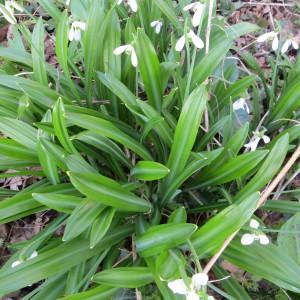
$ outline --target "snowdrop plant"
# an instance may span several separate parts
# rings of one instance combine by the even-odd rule
[[[115,49],[114,49],[113,53],[116,55],[120,55],[124,53],[128,55],[130,55],[131,59],[132,66],[137,67],[138,63],[138,60],[135,49],[134,48],[132,45],[128,44],[129,45],[124,45],[120,46]]]
[[[85,31],[86,27],[86,23],[84,22],[78,21],[74,21],[73,23],[72,21],[71,27],[69,31],[69,35],[68,36],[70,41],[76,40],[74,41],[80,41],[81,37],[82,31]]]
[[[269,137],[263,133],[266,131],[262,130],[264,131],[255,131],[253,132],[253,136],[250,141],[250,142],[244,145],[245,148],[250,149],[250,151],[255,151],[257,148],[260,141],[263,140],[264,143],[267,144],[270,142],[270,137]]]
[[[291,46],[296,50],[299,48],[298,43],[293,39],[290,38],[288,39],[284,42],[282,46],[281,51],[282,54],[286,53]]]
[[[153,20],[150,24],[151,27],[154,28],[156,34],[159,34],[163,25],[163,22],[159,20],[155,20],[154,22]]]
[[[123,3],[129,6],[130,8],[133,12],[137,12],[138,8],[138,6],[136,0],[118,0],[117,3],[119,5],[121,5]]]
[[[268,41],[272,41],[272,48],[275,52],[277,50],[279,46],[279,42],[278,35],[280,33],[273,31],[262,34],[257,39],[258,44],[259,43],[262,43]]]
[[[186,300],[198,300],[203,299],[208,300],[212,300],[215,298],[211,296],[210,296],[203,298],[199,296],[199,292],[201,288],[206,286],[208,282],[208,277],[206,273],[197,273],[192,276],[191,280],[189,279],[191,282],[190,284],[186,284],[186,282],[182,279],[178,279],[168,282],[168,286],[172,291],[175,294],[185,295],[186,296]]]
[[[192,25],[195,27],[199,26],[200,23],[202,18],[205,6],[205,5],[197,1],[198,2],[194,2],[187,5],[182,9],[185,11],[189,11],[189,10],[193,12],[194,13],[192,19]]]
[[[251,233],[246,233],[242,235],[241,240],[241,244],[244,245],[250,245],[253,243],[257,240],[262,245],[267,245],[270,243],[269,239],[266,234],[265,234],[260,230],[259,229],[260,225],[258,221],[254,219],[251,219],[249,225],[253,232]]]
[[[181,36],[176,43],[175,48],[175,50],[179,52],[182,51],[186,43],[188,44],[191,42],[196,48],[200,49],[204,48],[204,44],[202,40],[199,36],[197,36],[193,30],[191,30],[187,33],[187,37],[184,35]]]
[[[67,2],[39,0],[35,1],[21,1],[27,14],[14,14],[13,36],[6,47],[0,47],[1,66],[0,79],[0,223],[9,227],[37,223],[42,217],[44,225],[32,231],[33,237],[18,243],[6,236],[5,257],[1,255],[0,284],[0,299],[18,291],[27,299],[45,299],[50,300],[142,298],[204,300],[224,297],[242,299],[261,298],[261,294],[250,291],[226,269],[224,261],[269,282],[272,286],[290,293],[300,293],[300,268],[295,254],[296,244],[290,243],[295,251],[285,251],[287,237],[282,233],[290,232],[299,211],[294,193],[286,193],[284,200],[267,199],[265,206],[258,206],[261,194],[281,169],[299,143],[300,71],[299,62],[289,63],[286,55],[269,54],[271,72],[265,72],[250,52],[245,53],[236,47],[235,39],[244,34],[255,34],[261,30],[257,25],[244,22],[230,26],[225,18],[217,18],[214,2],[201,2],[163,0],[125,1],[96,0]],[[233,233],[243,230],[258,208],[265,216],[270,211],[280,211],[291,224],[282,220],[286,228],[265,248],[266,238],[252,220],[244,242],[257,242],[251,247],[244,247],[238,234],[231,240]],[[234,115],[241,108],[248,112],[247,120],[238,120]],[[27,15],[36,8],[44,12],[40,15]],[[54,53],[49,50],[49,38],[55,42]],[[201,3],[214,10],[205,14]],[[244,98],[251,98],[251,113]],[[35,259],[22,259],[33,256],[33,249],[39,253]],[[244,145],[254,130],[246,151]],[[155,35],[163,27],[165,35]]]

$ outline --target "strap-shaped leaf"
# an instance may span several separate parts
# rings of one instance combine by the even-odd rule
[[[151,208],[151,204],[144,200],[129,192],[118,183],[115,181],[99,174],[87,173],[77,173],[69,172],[70,179],[73,184],[80,192],[88,197],[105,205],[115,207],[119,210],[123,211],[144,212],[148,212]]]
[[[116,141],[122,144],[135,152],[139,155],[144,159],[148,160],[152,160],[150,153],[140,144],[134,139],[123,132],[118,128],[111,122],[103,119],[90,116],[82,114],[78,114],[68,113],[67,115],[67,119],[74,124],[89,130],[97,134],[103,135]]]
[[[168,174],[170,170],[168,168],[161,164],[156,162],[150,161],[139,161],[131,171],[131,175],[135,177],[140,180],[150,181],[154,180],[158,180],[165,177]]]
[[[161,75],[160,64],[155,50],[150,40],[143,30],[139,29],[137,33],[137,37],[135,43],[141,76],[143,81],[149,104],[159,112],[161,111],[162,101]]]
[[[188,223],[176,224],[169,223],[169,224],[158,225],[150,227],[144,234],[137,238],[136,242],[136,246],[137,250],[141,256],[146,257],[152,256],[160,253],[165,250],[169,249],[184,243],[196,230],[197,226],[193,224]]]
[[[114,287],[133,288],[137,288],[143,286],[152,282],[153,278],[151,273],[147,267],[123,267],[121,268],[116,268],[103,271],[98,273],[93,276],[93,281],[95,282]]]

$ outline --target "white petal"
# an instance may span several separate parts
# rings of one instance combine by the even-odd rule
[[[185,6],[184,6],[183,10],[186,11],[187,11],[194,8],[197,4],[198,3],[191,3],[189,4]]]
[[[241,98],[237,100],[233,103],[233,110],[235,111],[240,109],[245,110],[246,110],[247,113],[250,113],[250,110],[245,99],[243,98]]]
[[[264,135],[263,134],[262,138],[265,144],[268,144],[270,142],[270,138],[268,136]]]
[[[66,0],[66,6],[69,6],[70,4],[70,0]]]
[[[14,268],[22,263],[22,261],[16,260],[18,261],[14,261],[11,265],[12,268]]]
[[[134,67],[137,67],[138,63],[138,61],[136,53],[134,49],[135,48],[132,48],[131,53],[131,62]]]
[[[123,53],[127,50],[129,45],[124,45],[119,47],[118,47],[114,49],[113,53],[116,55],[119,55]]]
[[[175,50],[179,52],[182,50],[185,44],[185,37],[184,35],[180,37],[177,42],[175,46]]]
[[[205,273],[197,273],[192,276],[192,283],[196,290],[200,290],[201,286],[207,285],[208,281],[208,275]]]
[[[290,47],[292,43],[291,39],[287,39],[284,43],[281,49],[281,53],[283,54],[287,52],[288,48]]]
[[[192,40],[193,44],[199,49],[203,48],[204,46],[204,44],[200,37],[199,37],[191,30],[188,34],[188,35]]]
[[[152,21],[150,24],[151,27],[154,27],[160,22],[156,20],[157,21]]]
[[[246,233],[245,235],[244,233],[241,239],[241,244],[244,245],[250,245],[254,242],[255,238],[255,235],[254,234],[250,234]]]
[[[249,225],[251,228],[258,229],[260,225],[260,224],[257,220],[253,219],[251,219]]]
[[[128,3],[130,7],[133,12],[136,12],[138,8],[136,0],[128,0]]]
[[[270,39],[275,37],[276,33],[273,31],[269,32],[268,32],[261,35],[257,38],[257,42],[264,42]]]
[[[161,30],[163,24],[161,23],[163,22],[159,22],[155,27],[155,30],[156,34],[159,34]]]
[[[196,6],[198,7],[197,8],[192,19],[192,25],[195,27],[199,26],[200,23],[202,18],[204,7],[204,5],[200,4]]]
[[[75,29],[74,32],[74,37],[75,41],[80,41],[81,37],[81,30],[79,29]]]
[[[269,244],[269,242],[270,242],[268,237],[264,234],[260,234],[258,237],[260,242],[260,244],[265,245]]]
[[[69,31],[68,37],[70,41],[73,41],[75,33],[74,27],[72,25]]]
[[[122,4],[123,0],[118,0],[117,2],[117,6],[118,5]]]
[[[259,136],[258,138],[257,136],[255,139],[244,145],[244,147],[249,148],[250,148],[251,152],[256,150],[257,147],[260,140]]]
[[[38,256],[38,252],[37,251],[33,251],[29,258],[27,259],[32,259]]]
[[[196,292],[194,291],[190,291],[186,296],[186,300],[199,300],[200,298]]]
[[[278,49],[279,43],[278,37],[277,34],[276,34],[273,40],[272,45],[272,49],[275,51]]]
[[[208,296],[207,299],[208,300],[214,300],[216,299],[212,296]]]
[[[292,40],[292,45],[295,50],[297,50],[299,47],[296,41]]]
[[[172,281],[168,282],[168,287],[174,292],[172,293],[186,295],[188,293],[188,289],[183,280],[184,279],[179,279]]]

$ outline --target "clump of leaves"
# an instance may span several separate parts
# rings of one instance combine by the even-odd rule
[[[278,242],[260,243],[259,237],[265,226],[247,226],[257,208],[259,193],[279,171],[287,155],[299,143],[300,61],[290,62],[287,56],[277,52],[270,60],[273,70],[271,78],[262,70],[253,56],[236,48],[233,41],[241,35],[260,30],[255,24],[243,23],[228,27],[225,20],[215,15],[215,0],[186,7],[188,0],[173,4],[171,0],[126,1],[90,0],[71,1],[66,7],[44,0],[38,2],[44,11],[45,19],[32,15],[30,19],[14,24],[14,37],[7,48],[0,48],[0,56],[10,65],[0,75],[0,130],[3,136],[0,140],[0,170],[16,170],[1,177],[26,175],[39,176],[40,180],[11,196],[6,189],[1,188],[0,222],[4,224],[43,211],[56,210],[55,218],[31,240],[11,246],[15,251],[0,272],[0,296],[39,282],[23,299],[109,299],[128,292],[156,299],[180,299],[184,296],[211,300],[213,291],[225,299],[250,299],[249,295],[238,281],[222,268],[221,261],[225,260],[288,291],[300,293],[300,272],[298,248],[293,239],[298,237],[299,216],[300,204],[291,200],[269,200],[262,209],[293,215],[284,225],[290,234],[278,236]],[[206,278],[202,269],[210,257],[217,252],[228,237],[238,230],[251,235],[252,245],[243,245],[239,234],[229,245]],[[57,69],[45,60],[44,37],[55,39],[55,54],[58,64]],[[64,225],[63,237],[54,234]],[[231,53],[239,55],[240,65]],[[224,278],[217,284],[211,280]]]

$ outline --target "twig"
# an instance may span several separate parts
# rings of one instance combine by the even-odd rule
[[[294,164],[300,156],[300,145],[296,150],[285,165],[266,189],[263,193],[258,202],[256,208],[257,209],[263,205],[267,200],[270,195],[284,176],[286,175],[289,170]],[[240,231],[238,230],[232,234],[224,241],[222,246],[218,252],[212,257],[203,270],[203,272],[208,273],[219,258],[226,248],[234,238],[237,234]]]
[[[293,4],[277,3],[260,2],[245,2],[241,4],[244,6],[250,5],[253,6],[259,5],[268,6],[280,6],[287,7],[291,7],[295,6]]]

